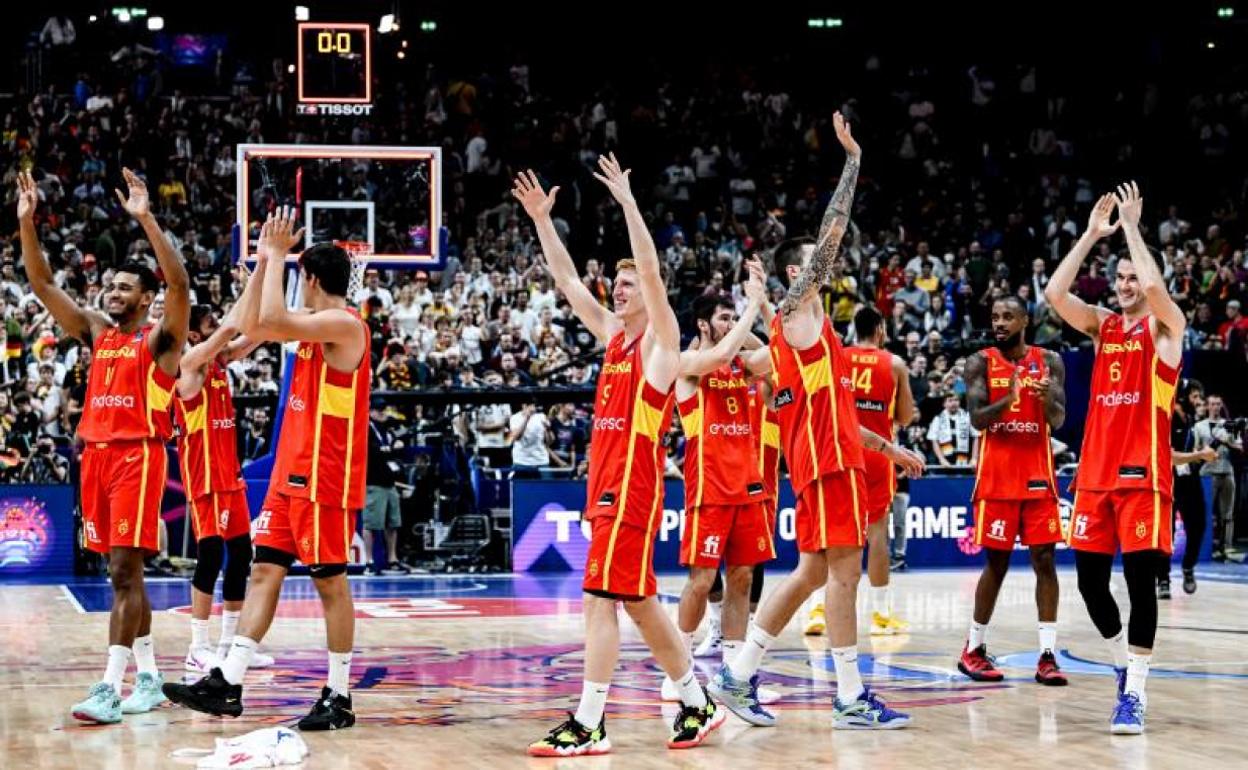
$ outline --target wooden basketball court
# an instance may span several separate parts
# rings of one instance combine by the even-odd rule
[[[915,716],[913,728],[898,732],[835,733],[829,726],[831,662],[821,638],[804,638],[795,620],[765,661],[762,679],[784,695],[775,729],[751,728],[733,717],[702,748],[671,753],[663,744],[675,707],[659,703],[660,673],[649,661],[637,634],[623,618],[625,647],[608,704],[607,729],[616,750],[610,756],[556,760],[527,758],[523,749],[573,710],[581,679],[579,582],[576,576],[542,578],[483,576],[352,579],[359,617],[352,680],[358,726],[347,731],[306,735],[312,754],[304,767],[344,768],[545,767],[607,768],[664,767],[932,767],[936,766],[1211,767],[1237,764],[1248,741],[1248,727],[1238,715],[1248,704],[1248,571],[1238,567],[1203,570],[1199,593],[1163,602],[1149,692],[1148,733],[1138,737],[1108,735],[1114,683],[1105,648],[1083,610],[1072,571],[1063,571],[1059,642],[1070,687],[1049,689],[1033,683],[1036,641],[1031,571],[1015,570],[1006,581],[988,643],[1009,676],[1002,684],[975,684],[956,672],[956,656],[968,626],[976,574],[965,570],[895,575],[897,610],[912,624],[910,634],[884,639],[859,636],[864,679],[893,705]],[[0,766],[113,768],[193,766],[194,760],[171,756],[177,748],[212,748],[213,740],[302,717],[324,681],[323,627],[309,580],[291,579],[277,621],[262,647],[278,658],[275,667],[248,673],[243,718],[226,721],[167,706],[112,726],[80,726],[67,712],[103,671],[109,588],[100,580],[63,585],[7,585],[0,589],[0,617],[5,637],[0,683],[6,694],[0,707]],[[158,658],[166,681],[180,676],[189,636],[187,581],[161,580],[150,584]],[[673,575],[660,580],[665,597],[675,598],[683,579]],[[1116,578],[1115,595],[1125,603],[1125,586]],[[717,661],[701,660],[703,679]]]

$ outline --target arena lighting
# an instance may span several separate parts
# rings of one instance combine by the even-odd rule
[[[294,11],[296,21],[306,21],[310,20],[310,11],[308,6],[300,5],[296,5]]]
[[[381,17],[377,30],[379,34],[388,34],[395,30],[395,14],[386,14]]]
[[[1216,45],[1214,42],[1211,41],[1206,44],[1207,49],[1215,49]]]
[[[404,51],[399,51],[397,54],[397,58],[401,60],[405,59],[406,55]]]
[[[1217,9],[1217,17],[1224,19],[1228,19],[1233,17],[1235,13],[1235,8],[1228,6],[1224,6]]]
[[[437,31],[437,22],[430,20],[423,20],[420,24],[420,29],[422,32],[431,33]]]
[[[807,23],[808,28],[817,29],[829,29],[842,27],[844,22],[842,18],[829,17],[831,18],[808,18]]]
[[[293,74],[296,72],[296,65],[292,63],[292,64],[288,65],[287,70],[288,73]]]
[[[164,19],[160,16],[153,16],[148,18],[147,23],[147,29],[151,31],[161,31],[164,27]]]
[[[121,9],[114,14],[119,22],[124,23],[128,23],[131,19],[129,11],[125,9]]]

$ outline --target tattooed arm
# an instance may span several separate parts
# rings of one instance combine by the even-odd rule
[[[834,115],[834,124],[838,138],[848,154],[838,186],[825,212],[814,251],[810,261],[792,283],[778,310],[786,320],[801,306],[817,294],[819,287],[827,281],[847,228],[860,166],[861,149],[852,136],[849,126],[839,112]]]

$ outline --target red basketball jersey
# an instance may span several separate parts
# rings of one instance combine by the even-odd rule
[[[192,499],[212,493],[240,490],[245,487],[238,458],[234,409],[227,371],[215,361],[210,364],[201,388],[192,398],[184,399],[175,394],[175,417],[178,428],[178,451],[181,464],[182,481],[187,499]]]
[[[850,375],[859,424],[890,441],[894,436],[894,417],[898,385],[892,371],[893,355],[888,350],[854,346],[846,348],[845,352],[849,359]]]
[[[169,412],[175,377],[161,370],[151,353],[147,339],[155,327],[145,326],[128,335],[115,327],[105,330],[94,341],[83,412],[77,434],[87,442],[103,442],[152,438],[168,441],[172,434],[172,423]]]
[[[705,504],[720,505],[738,505],[765,498],[764,488],[758,462],[754,425],[750,415],[751,389],[746,380],[744,365],[740,357],[734,357],[730,363],[701,378],[695,394],[679,403],[686,443],[684,465],[686,509],[692,510]]]
[[[775,412],[768,403],[761,386],[756,384],[750,387],[750,415],[757,441],[756,448],[759,474],[762,480],[766,496],[774,503],[778,498],[778,486],[780,451],[780,428]]]
[[[853,468],[864,468],[863,452],[847,357],[826,315],[819,337],[812,346],[804,350],[798,350],[787,343],[782,333],[782,321],[779,315],[772,322],[770,349],[773,364],[774,404],[781,431],[781,439],[795,495],[799,495],[806,486],[823,476]]]
[[[338,508],[359,509],[364,506],[369,422],[369,404],[371,379],[370,334],[362,319],[359,325],[365,342],[362,358],[354,371],[339,371],[326,364],[322,343],[301,342],[297,348],[271,482],[279,493]],[[358,319],[358,312],[348,310]]]
[[[663,440],[669,427],[674,403],[674,392],[661,393],[646,380],[642,369],[641,336],[626,344],[621,331],[609,341],[598,380],[591,437],[591,455],[585,513],[587,519],[606,516],[621,517],[624,523],[647,529],[652,527],[662,506],[662,482],[665,459]]]
[[[1017,371],[1021,387],[1019,398],[989,426],[981,431],[976,482],[972,500],[1015,500],[1056,498],[1056,485],[1050,439],[1050,428],[1045,414],[1044,401],[1028,388],[1031,383],[1045,378],[1048,372],[1043,349],[1031,345],[1019,361],[1011,362],[996,348],[984,348],[989,403],[994,403],[1010,393],[1012,374]]]
[[[1180,370],[1161,362],[1146,317],[1130,323],[1117,313],[1106,318],[1100,327],[1091,385],[1091,394],[1075,488],[1079,490],[1102,491],[1121,489],[1146,489],[1169,496],[1173,493],[1170,436],[1171,409]]]

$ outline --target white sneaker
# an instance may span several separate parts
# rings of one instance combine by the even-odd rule
[[[677,688],[673,680],[669,677],[665,676],[662,683],[661,690],[661,700],[665,702],[680,702],[680,697]]]
[[[694,657],[714,657],[721,655],[723,638],[721,628],[717,625],[711,625],[706,636],[694,651]]]
[[[778,702],[782,699],[782,695],[777,691],[760,686],[757,690],[757,695],[759,704],[764,705],[770,705]]]
[[[222,664],[222,658],[208,646],[190,646],[184,664],[184,670],[205,674],[209,674],[213,668],[219,668]]]
[[[249,669],[260,669],[270,667],[274,665],[275,661],[274,657],[256,649],[253,653]]]

